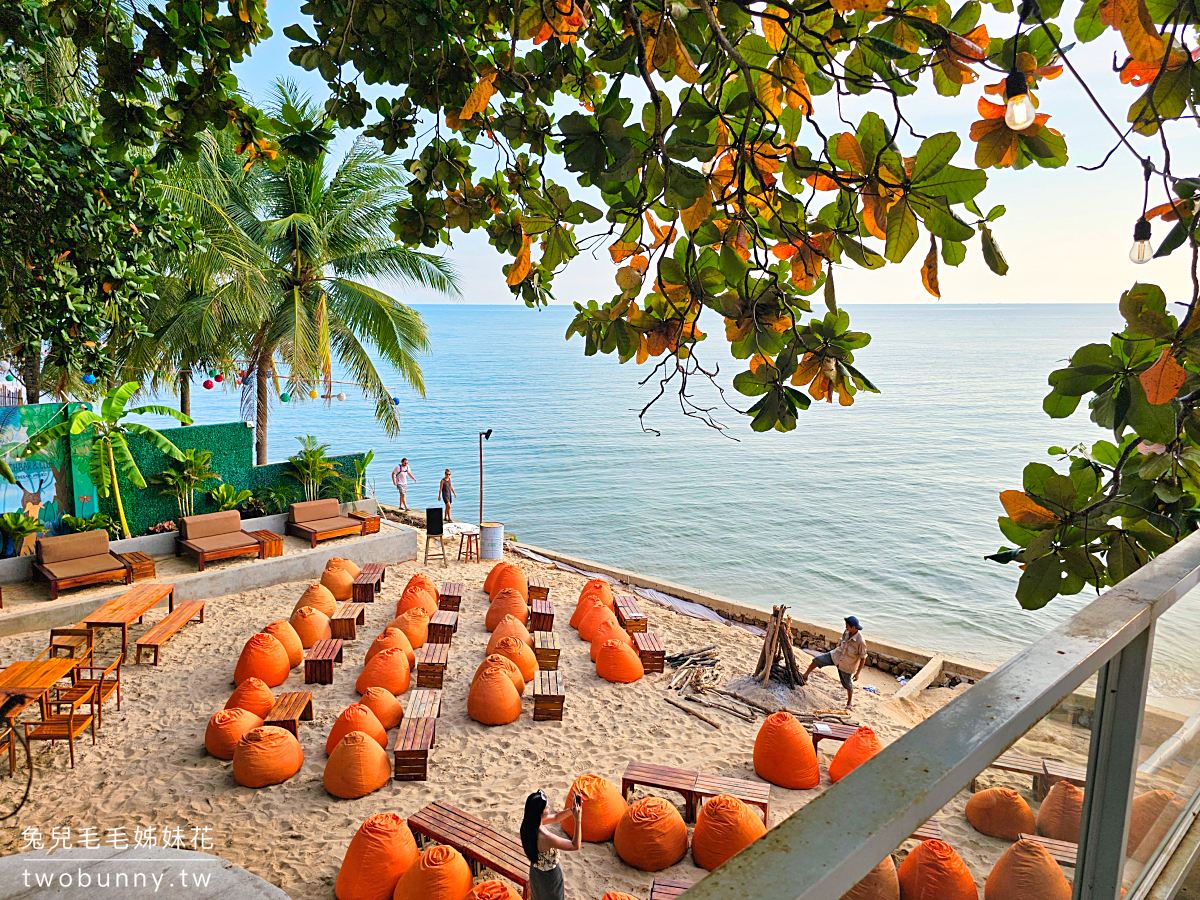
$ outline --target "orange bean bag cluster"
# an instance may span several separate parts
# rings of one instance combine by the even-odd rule
[[[352,595],[352,586],[355,575],[345,568],[332,566],[333,560],[330,560],[322,574],[320,583],[329,590],[335,600],[340,601],[350,600]]]
[[[411,830],[399,815],[392,813],[383,813],[370,816],[360,827],[349,844],[340,869],[335,886],[335,900],[391,900],[396,884],[400,878],[418,859],[419,853]]]
[[[946,842],[939,840],[927,840],[918,845],[902,862],[897,872],[902,900],[978,900],[978,891],[973,876],[960,856]]]
[[[600,578],[596,578],[588,581],[581,590],[580,595],[580,600],[589,597],[594,597],[598,599],[607,607],[615,610],[614,598],[610,584],[604,579]]]
[[[765,720],[756,737],[753,752],[754,771],[762,778],[769,783],[793,790],[812,789],[819,785],[821,776],[814,744],[807,730],[788,712],[780,711],[771,715]]]
[[[364,662],[368,663],[382,650],[394,648],[401,649],[404,653],[409,663],[410,670],[416,667],[415,652],[404,633],[399,628],[388,626],[375,639],[367,651]]]
[[[244,646],[235,668],[234,683],[239,686],[250,677],[259,678],[266,686],[273,687],[283,684],[287,679],[291,668],[287,652],[282,643],[271,635],[260,632],[251,636]]]
[[[524,624],[512,615],[506,615],[492,632],[488,645],[487,653],[493,653],[496,645],[505,637],[517,637],[532,648],[534,639]]]
[[[465,900],[521,900],[521,895],[503,882],[496,880],[488,880],[475,885]]]
[[[1060,866],[1040,843],[1027,840],[1018,840],[997,861],[986,880],[984,891],[984,900],[1072,900],[1072,887],[1063,874]]]
[[[523,641],[516,637],[511,636],[502,639],[492,648],[490,652],[504,656],[513,662],[519,670],[523,679],[527,683],[531,682],[538,667],[536,657],[530,647]]]
[[[614,618],[603,621],[597,628],[593,635],[590,648],[590,658],[594,664],[597,660],[599,649],[606,640],[618,640],[632,647],[634,643],[628,633]]]
[[[417,583],[406,588],[396,605],[396,616],[401,616],[410,609],[419,608],[425,610],[431,618],[438,610],[438,602],[436,597],[431,596],[423,584]]]
[[[1036,818],[1037,833],[1048,838],[1078,843],[1084,795],[1084,790],[1065,781],[1057,781],[1050,789],[1040,805]]]
[[[524,601],[528,602],[528,591],[527,578],[523,569],[515,564],[509,564],[494,575],[491,586],[488,590],[490,601],[494,601],[500,591],[512,589],[517,592]]]
[[[900,888],[896,868],[890,854],[849,891],[840,900],[900,900]]]
[[[504,588],[497,591],[492,599],[485,618],[485,626],[489,632],[493,632],[505,617],[511,615],[523,625],[529,620],[529,607],[526,601],[519,592],[511,588]]]
[[[355,684],[356,691],[361,695],[374,686],[382,687],[398,698],[410,687],[410,671],[407,657],[402,648],[389,648],[379,652],[364,667]]]
[[[237,744],[250,731],[263,725],[262,717],[242,708],[223,708],[211,717],[206,728],[205,737],[205,748],[210,755],[220,759],[229,760],[233,758]]]
[[[488,666],[477,674],[470,687],[468,698],[468,714],[471,719],[486,725],[507,725],[517,720],[521,713],[521,696],[508,672],[499,666]]]
[[[294,612],[289,622],[297,634],[304,649],[311,648],[317,641],[331,638],[331,629],[329,616],[314,607],[302,607]]]
[[[483,586],[483,590],[490,595],[492,591],[492,587],[496,577],[503,569],[514,564],[505,560],[501,560],[495,564],[486,577]]]
[[[587,842],[600,843],[613,839],[618,824],[629,808],[617,786],[603,777],[592,774],[585,774],[575,779],[568,794],[565,808],[572,809],[575,795],[582,797],[583,817],[582,839]],[[570,814],[561,826],[568,837],[573,837],[575,825],[574,816]]]
[[[512,660],[500,654],[493,653],[487,656],[477,669],[472,678],[472,685],[488,667],[496,666],[504,670],[512,682],[519,695],[523,695],[526,684],[520,670]]]
[[[275,704],[275,698],[269,687],[260,679],[256,677],[250,677],[242,681],[230,696],[224,708],[229,709],[239,708],[250,712],[263,719]]]
[[[427,640],[429,623],[431,616],[423,607],[413,607],[402,614],[391,623],[403,632],[414,650],[423,646]]]
[[[601,605],[593,608],[584,618],[580,624],[578,631],[580,639],[590,643],[602,623],[609,621],[619,624],[613,611]]]
[[[254,788],[258,788],[287,781],[299,771],[304,761],[303,751],[296,737],[284,728],[273,726],[262,726],[251,730],[238,742],[234,751],[232,769],[235,780],[239,785]]]
[[[294,669],[304,661],[304,648],[297,632],[287,620],[278,620],[263,627],[262,632],[274,636],[284,647],[288,654],[290,666]]]
[[[761,818],[741,800],[724,793],[711,799],[702,806],[697,817],[692,839],[692,852],[694,863],[711,872],[766,833],[766,829]]]
[[[392,765],[387,752],[371,736],[359,731],[351,731],[340,740],[327,760],[323,776],[323,784],[327,792],[336,797],[344,799],[357,799],[385,786],[391,779]]]
[[[1029,805],[1019,793],[1009,788],[995,787],[974,793],[966,804],[965,815],[968,821],[977,831],[988,836],[1017,841],[1022,833],[1030,834],[1035,833],[1036,819]]]
[[[618,822],[614,835],[614,844],[617,854],[627,865],[643,871],[656,872],[676,864],[686,855],[688,847],[687,827],[675,806],[662,798],[645,796],[629,806]]]
[[[388,744],[386,731],[372,710],[362,703],[355,703],[347,707],[336,719],[327,738],[325,748],[326,754],[331,754],[333,750],[344,737],[351,732],[357,731],[369,735],[381,748],[388,749]]]
[[[427,849],[411,867],[400,877],[393,894],[393,900],[463,900],[471,892],[473,878],[469,865],[458,851],[445,845],[436,845]]]
[[[583,620],[597,607],[604,607],[603,602],[597,597],[593,595],[589,595],[581,598],[578,602],[569,622],[571,627],[578,630]]]
[[[332,617],[336,611],[337,605],[336,600],[332,592],[322,584],[313,582],[309,584],[293,608],[293,613],[305,607],[311,607],[323,613],[328,617]]]
[[[1138,862],[1145,863],[1165,836],[1170,827],[1183,811],[1183,802],[1170,791],[1159,789],[1146,792],[1133,798],[1126,852]]]
[[[864,762],[883,750],[883,745],[870,727],[862,727],[857,730],[838,750],[828,769],[831,781],[835,782],[839,781]]]
[[[637,653],[631,646],[616,639],[611,639],[601,643],[596,659],[596,671],[600,677],[612,683],[630,683],[644,677],[644,667]]]
[[[399,725],[403,718],[403,709],[398,699],[389,691],[382,687],[373,686],[363,693],[360,703],[374,713],[379,722],[386,731]]]

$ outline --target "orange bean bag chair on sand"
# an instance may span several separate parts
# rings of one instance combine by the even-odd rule
[[[371,736],[359,731],[351,731],[340,740],[328,758],[323,776],[323,784],[328,793],[341,799],[353,799],[365,796],[385,786],[392,778],[392,765],[388,753]]]
[[[532,648],[533,644],[532,636],[524,624],[513,615],[506,615],[492,633],[488,643],[487,653],[493,653],[496,645],[506,637],[516,637]]]
[[[402,875],[415,863],[419,856],[414,837],[403,818],[393,812],[371,815],[360,827],[349,844],[340,869],[335,886],[335,900],[391,900],[396,884]]]
[[[643,871],[656,872],[676,864],[686,855],[688,844],[687,827],[675,806],[662,798],[645,797],[631,804],[616,825],[614,843],[617,854],[627,865]]]
[[[755,740],[753,752],[754,771],[762,778],[769,783],[793,790],[816,788],[820,783],[821,775],[813,742],[807,730],[789,712],[779,711],[769,716],[760,728]]]
[[[1063,780],[1053,784],[1039,807],[1036,819],[1037,834],[1054,839],[1076,843],[1078,842],[1084,794],[1082,789]]]
[[[596,578],[588,581],[581,590],[580,595],[580,601],[588,597],[594,597],[598,599],[606,606],[615,611],[614,598],[610,583],[601,578]]]
[[[986,880],[984,891],[984,900],[1072,900],[1072,887],[1063,874],[1060,866],[1040,843],[1027,840],[1018,840],[997,861]]]
[[[510,636],[499,641],[494,647],[492,652],[504,656],[512,661],[518,668],[525,683],[531,682],[538,667],[536,658],[531,648],[523,641],[516,637]]]
[[[601,900],[639,900],[641,899],[627,893],[618,891],[605,892]]]
[[[373,712],[385,731],[397,726],[403,720],[403,709],[398,699],[389,691],[382,687],[374,686],[363,693],[360,703]]]
[[[489,591],[489,600],[494,601],[500,591],[511,589],[517,592],[523,601],[528,602],[528,589],[526,573],[519,565],[511,564],[499,572],[492,581],[492,585]]]
[[[328,639],[332,636],[329,617],[324,613],[312,607],[303,607],[293,613],[290,623],[297,634],[304,649],[310,648],[319,640]]]
[[[400,877],[393,894],[393,900],[463,900],[471,892],[473,878],[469,865],[458,851],[444,845],[436,845],[427,849],[411,867]]]
[[[364,663],[369,663],[377,654],[383,650],[394,648],[401,649],[404,653],[409,663],[410,670],[415,669],[416,664],[415,657],[415,652],[404,633],[399,628],[388,626],[375,639],[366,653]]]
[[[259,678],[267,687],[275,687],[284,683],[290,673],[291,668],[287,652],[282,643],[271,635],[259,632],[253,635],[248,639],[242,650],[235,668],[234,683],[239,686],[250,677]]]
[[[329,590],[335,600],[340,601],[346,601],[351,599],[354,576],[345,568],[331,568],[328,564],[321,575],[321,584]]]
[[[1139,862],[1146,863],[1170,827],[1183,811],[1183,802],[1169,791],[1159,789],[1143,793],[1133,798],[1126,853]]]
[[[580,624],[578,631],[580,639],[590,643],[594,637],[600,625],[606,621],[611,621],[620,626],[613,611],[601,605],[592,609],[584,618]]]
[[[326,570],[335,569],[343,569],[349,572],[352,578],[357,577],[361,572],[361,567],[351,560],[346,558],[332,557],[326,564]]]
[[[482,672],[477,674],[470,688],[468,698],[468,714],[471,719],[486,725],[507,725],[517,720],[522,712],[521,695],[517,690],[508,672],[499,666],[488,666]]]
[[[397,627],[403,632],[414,650],[419,648],[426,643],[428,636],[428,627],[431,616],[423,607],[416,607],[406,611],[391,623],[392,626]]]
[[[337,605],[336,600],[332,592],[323,584],[314,582],[309,584],[293,608],[293,613],[304,607],[311,607],[320,611],[328,617],[332,617],[336,611]]]
[[[414,573],[406,583],[405,590],[418,586],[423,588],[436,601],[440,596],[439,588],[430,576],[423,573]]]
[[[832,782],[839,781],[864,762],[883,750],[883,745],[870,727],[862,727],[857,730],[842,745],[829,765],[828,770]]]
[[[594,664],[597,660],[599,649],[606,640],[618,640],[632,647],[633,643],[632,639],[626,631],[614,620],[605,619],[597,628],[591,641],[590,652],[590,658]]]
[[[840,900],[900,900],[900,890],[896,868],[890,854],[849,891]]]
[[[466,900],[521,900],[521,895],[503,882],[495,880],[487,880],[476,885],[467,896]]]
[[[264,718],[274,705],[275,699],[269,687],[260,679],[256,677],[248,677],[231,694],[224,708],[229,709],[239,708],[252,713],[260,718]]]
[[[1022,833],[1035,834],[1036,820],[1030,807],[1021,795],[1014,790],[1001,787],[994,787],[973,794],[966,804],[965,815],[968,821],[977,831],[988,836],[1017,841]]]
[[[520,623],[525,624],[529,618],[529,607],[525,600],[517,591],[510,588],[505,588],[497,591],[491,602],[485,618],[485,626],[489,632],[494,631],[504,618],[510,615],[517,619]]]
[[[430,595],[423,585],[418,585],[406,588],[401,597],[397,602],[395,610],[396,616],[401,616],[410,609],[419,608],[425,610],[431,618],[438,610],[438,601]]]
[[[592,774],[585,774],[575,779],[567,796],[566,809],[572,809],[575,795],[582,796],[583,816],[582,839],[587,842],[600,843],[613,839],[618,824],[629,808],[617,786],[603,777]],[[575,825],[574,816],[570,814],[561,825],[567,837],[573,837]]]
[[[284,728],[273,726],[261,726],[250,731],[239,741],[234,751],[232,769],[235,780],[239,785],[254,788],[259,788],[286,781],[300,771],[304,761],[303,751],[296,737]]]
[[[382,687],[398,698],[410,687],[410,671],[407,656],[401,648],[390,648],[380,652],[373,657],[370,663],[366,664],[355,683],[355,689],[361,696],[371,687],[376,686]]]
[[[497,653],[487,655],[472,677],[472,685],[487,668],[494,666],[502,668],[508,675],[519,695],[523,695],[526,684],[520,670],[514,662],[507,657]]]
[[[594,595],[589,595],[580,599],[569,621],[571,627],[578,630],[583,620],[597,607],[604,607],[603,602],[599,598]]]
[[[225,708],[215,713],[209,720],[205,734],[205,748],[210,755],[223,760],[232,759],[238,742],[253,729],[263,725],[262,717],[242,708]]]
[[[362,703],[355,703],[347,707],[336,719],[327,738],[325,749],[327,755],[332,753],[343,737],[351,732],[356,731],[366,734],[375,740],[382,748],[389,749],[386,732],[379,720],[371,709]]]
[[[973,876],[960,856],[946,842],[939,840],[927,840],[918,845],[903,861],[897,871],[902,900],[978,900],[978,891]]]
[[[644,677],[644,667],[635,650],[630,646],[618,640],[611,639],[606,641],[600,646],[596,659],[596,668],[598,676],[612,683],[631,683]]]
[[[304,647],[297,633],[288,620],[278,620],[263,627],[262,632],[273,636],[283,645],[288,654],[290,666],[294,669],[304,661]]]
[[[692,852],[694,863],[711,872],[766,833],[766,829],[761,818],[748,806],[740,800],[729,795],[721,794],[704,803],[698,814],[692,840]]]
[[[506,560],[502,560],[495,564],[486,577],[484,582],[483,589],[489,596],[492,594],[494,582],[497,576],[506,568],[515,566],[514,564]]]

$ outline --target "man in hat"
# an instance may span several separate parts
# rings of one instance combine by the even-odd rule
[[[844,619],[846,627],[838,646],[831,651],[815,657],[803,676],[805,682],[814,669],[832,666],[836,666],[842,686],[847,690],[847,709],[851,709],[853,694],[853,682],[857,681],[865,664],[867,650],[859,620],[854,616],[849,616]]]

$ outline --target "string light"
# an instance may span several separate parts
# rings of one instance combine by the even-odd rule
[[[1019,10],[1019,19],[1012,46],[1012,63],[1004,84],[1006,105],[1004,118],[1006,124],[1011,130],[1020,131],[1028,129],[1035,123],[1036,117],[1025,74],[1018,69],[1017,62],[1019,54],[1019,40],[1022,28],[1029,11],[1027,3],[1023,1]]]
[[[1144,264],[1150,261],[1154,254],[1151,244],[1152,231],[1150,223],[1146,217],[1146,212],[1148,204],[1148,183],[1153,170],[1151,159],[1147,157],[1143,162],[1144,184],[1143,209],[1142,214],[1135,224],[1134,233],[1134,241],[1129,254],[1130,261],[1136,264]]]
[[[347,396],[344,392],[339,392],[336,396],[337,401],[346,401]]]

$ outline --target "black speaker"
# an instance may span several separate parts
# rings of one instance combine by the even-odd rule
[[[443,533],[443,509],[440,507],[431,507],[426,509],[427,536],[441,536]]]

